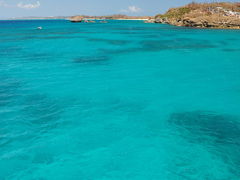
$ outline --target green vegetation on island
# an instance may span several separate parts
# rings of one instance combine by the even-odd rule
[[[232,3],[222,2],[220,3],[191,3],[185,6],[177,8],[172,8],[168,10],[165,14],[159,14],[155,16],[155,18],[149,20],[148,22],[153,22],[158,23],[169,24],[179,26],[195,27],[202,28],[223,28],[236,29],[240,29],[240,3]]]

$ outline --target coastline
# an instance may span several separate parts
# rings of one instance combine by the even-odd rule
[[[208,29],[233,29],[240,30],[240,4],[234,3],[227,3],[229,2],[221,3],[193,3],[195,2],[179,7],[175,8],[171,8],[164,14],[160,14],[156,15],[153,19],[149,19],[146,23],[151,23],[168,24],[181,27],[186,27]]]
[[[131,20],[129,21],[134,20],[145,21],[149,19],[112,19],[115,20]]]
[[[18,18],[12,19],[14,18],[9,19],[11,18],[7,19],[0,19],[0,21],[14,21],[29,20],[70,20],[70,17],[66,17],[68,18]],[[146,19],[141,19],[133,18],[135,19],[124,18],[118,19],[120,18],[113,19],[115,18],[111,19],[107,19],[95,18],[84,18],[87,20],[122,20],[126,21],[130,20],[129,21],[133,20],[137,21],[137,20],[141,21],[145,21],[149,20],[145,18]]]

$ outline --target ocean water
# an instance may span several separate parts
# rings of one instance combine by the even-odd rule
[[[240,180],[240,30],[221,30],[191,29],[158,24],[145,24],[140,21],[111,21],[106,24],[76,24],[64,20],[0,21],[0,180],[164,180]],[[37,26],[42,26],[44,30],[36,30]]]

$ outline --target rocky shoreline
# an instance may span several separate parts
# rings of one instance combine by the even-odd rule
[[[156,15],[154,19],[150,19],[145,23],[156,23],[169,24],[177,26],[193,27],[198,28],[210,28],[233,29],[240,29],[240,3],[205,3],[201,4],[197,3],[192,3],[182,7],[169,9],[165,14],[161,15],[162,14]]]

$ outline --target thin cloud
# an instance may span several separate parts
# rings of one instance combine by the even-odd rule
[[[137,13],[142,11],[142,9],[136,6],[130,6],[126,9],[121,10],[121,12],[130,13]]]
[[[2,0],[1,2],[0,0],[0,7],[9,7],[9,6],[6,2]]]
[[[19,8],[28,9],[34,9],[40,7],[41,5],[39,1],[35,2],[37,3],[33,3],[25,4],[21,2],[17,4],[18,9]]]

